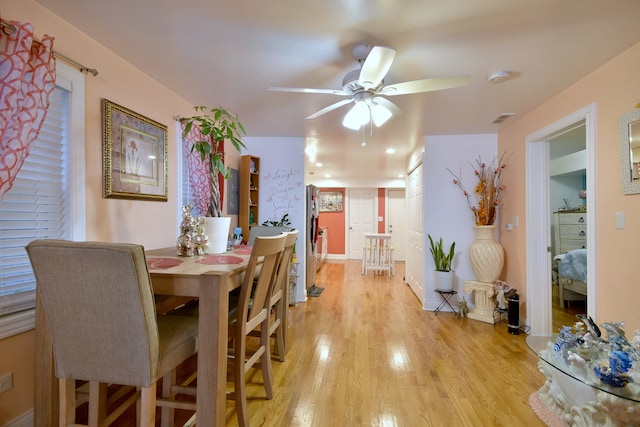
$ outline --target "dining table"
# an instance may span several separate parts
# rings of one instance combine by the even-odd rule
[[[197,424],[205,426],[224,426],[226,410],[226,385],[228,329],[229,292],[240,286],[251,251],[250,246],[239,246],[225,253],[186,257],[177,255],[177,249],[173,247],[150,250],[145,252],[154,293],[159,298],[174,297],[180,299],[188,298],[199,299],[198,341],[196,400]],[[55,376],[52,340],[48,323],[41,307],[40,297],[36,288],[36,360],[35,409],[34,414],[35,426],[46,427],[57,424],[58,416],[58,382]]]

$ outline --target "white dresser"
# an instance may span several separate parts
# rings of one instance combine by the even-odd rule
[[[582,249],[587,247],[587,219],[586,212],[555,212],[554,217],[555,227],[554,231],[555,243],[555,255],[563,254],[571,250],[578,249]]]

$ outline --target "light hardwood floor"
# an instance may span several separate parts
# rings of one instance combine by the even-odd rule
[[[316,285],[326,288],[321,295],[290,308],[290,347],[284,363],[274,361],[274,400],[266,401],[260,373],[249,374],[248,405],[252,426],[312,426],[323,427],[346,426],[544,426],[530,407],[528,401],[530,394],[542,387],[545,378],[537,369],[537,359],[524,342],[527,335],[508,335],[506,321],[493,325],[458,317],[448,312],[433,313],[422,310],[419,301],[403,281],[404,265],[398,262],[394,278],[360,274],[360,263],[356,261],[337,262],[329,261],[319,271]],[[237,426],[234,404],[228,401],[227,426]],[[133,425],[135,414],[128,413],[118,424],[122,426]]]

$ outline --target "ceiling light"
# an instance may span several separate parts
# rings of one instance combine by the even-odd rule
[[[393,154],[397,151],[393,148],[388,148],[384,151],[388,154]]]
[[[358,130],[362,126],[369,122],[370,118],[370,111],[368,105],[363,101],[357,101],[354,106],[345,116],[343,120],[343,126],[354,130]]]
[[[314,164],[316,165],[314,166],[319,167],[323,167],[323,163],[319,162],[318,162]]]
[[[385,123],[392,117],[392,112],[388,109],[380,104],[376,103],[375,102],[371,110],[371,114],[373,119],[374,124],[378,127],[382,126]]]
[[[488,77],[488,82],[494,84],[501,83],[507,80],[511,77],[511,73],[508,71],[497,71],[493,73]]]

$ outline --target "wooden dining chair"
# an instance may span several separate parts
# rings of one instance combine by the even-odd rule
[[[291,257],[297,238],[299,232],[297,230],[289,232],[285,232],[286,237],[283,252],[277,270],[277,274],[270,292],[269,317],[269,336],[275,338],[274,342],[273,353],[279,361],[284,362],[287,345],[287,329],[288,299],[289,279],[291,264]]]
[[[56,240],[35,240],[26,247],[34,271],[42,307],[49,324],[53,343],[55,374],[59,379],[60,399],[60,426],[76,425],[76,380],[88,381],[90,385],[88,426],[105,426],[110,424],[133,403],[138,403],[139,425],[146,427],[155,427],[156,406],[195,410],[195,405],[156,397],[156,383],[160,378],[171,379],[174,368],[197,352],[197,318],[178,316],[156,316],[152,286],[145,259],[144,249],[141,245],[91,242],[75,242]],[[106,415],[104,390],[107,383],[136,387],[136,392],[110,414]]]
[[[236,401],[236,406],[238,422],[241,427],[249,426],[246,389],[246,372],[260,361],[266,396],[267,400],[273,398],[273,376],[271,367],[270,352],[269,318],[270,302],[269,293],[277,276],[277,269],[283,253],[286,238],[285,234],[275,236],[260,236],[255,238],[248,264],[241,286],[237,306],[231,308],[229,318],[229,338],[231,345],[230,357],[233,365],[234,393],[228,396]],[[258,348],[249,349],[247,345],[247,338],[252,331],[257,329],[261,331]]]

